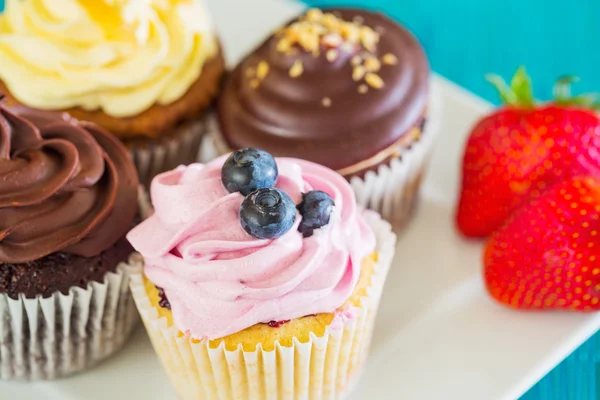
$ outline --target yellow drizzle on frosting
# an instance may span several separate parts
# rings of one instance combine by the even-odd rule
[[[15,98],[25,105],[42,109],[63,109],[81,107],[90,110],[100,109],[115,118],[133,116],[157,104],[168,104],[180,99],[199,76],[206,61],[216,54],[218,47],[208,12],[200,0],[7,0],[5,12],[0,16],[0,78]]]

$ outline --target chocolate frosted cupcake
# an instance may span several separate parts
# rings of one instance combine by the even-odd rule
[[[7,0],[5,13],[0,14],[0,92],[7,92],[9,104],[22,104],[33,108],[66,111],[78,119],[93,122],[114,134],[127,144],[134,158],[142,182],[148,183],[155,174],[195,160],[205,127],[203,114],[217,94],[224,69],[224,63],[210,17],[201,0],[138,1],[134,0],[115,1],[101,0],[95,1],[69,0],[61,2],[60,7],[45,8],[32,1]]]
[[[278,156],[289,156],[313,161],[334,169],[351,182],[360,204],[377,210],[397,225],[403,223],[414,201],[434,134],[426,128],[430,119],[429,94],[429,65],[421,46],[408,31],[383,15],[355,9],[338,9],[324,10],[312,9],[275,33],[243,60],[228,78],[218,105],[219,126],[226,146],[221,146],[221,153],[228,148],[255,147],[263,148]]]
[[[35,379],[57,378],[83,369],[108,356],[121,347],[134,326],[134,308],[127,292],[128,270],[123,261],[127,261],[131,248],[123,236],[132,227],[137,210],[137,173],[124,146],[114,137],[94,124],[76,121],[66,114],[38,111],[20,107],[9,110],[0,103],[0,338],[2,346],[0,353],[0,378]]]
[[[348,393],[357,381],[367,356],[379,300],[394,251],[396,238],[389,225],[375,213],[357,207],[353,193],[347,181],[333,171],[315,163],[289,158],[273,158],[266,152],[246,148],[230,156],[217,159],[205,165],[193,164],[157,176],[152,184],[153,215],[131,231],[127,237],[144,258],[143,274],[132,276],[131,284],[133,295],[157,354],[181,399],[339,399]]]

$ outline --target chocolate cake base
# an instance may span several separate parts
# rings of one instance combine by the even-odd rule
[[[84,288],[92,281],[102,282],[107,272],[114,272],[119,263],[127,260],[133,249],[124,237],[114,245],[97,256],[89,258],[61,252],[54,253],[40,259],[26,263],[14,264],[0,264],[0,293],[6,293],[10,297],[16,300],[21,293],[27,298],[34,298],[39,295],[45,298],[49,297],[56,292],[67,294],[71,288],[76,286]]]

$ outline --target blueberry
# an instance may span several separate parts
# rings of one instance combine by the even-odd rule
[[[330,220],[330,216],[333,210],[334,202],[330,195],[321,191],[317,190],[302,194],[303,200],[297,207],[303,218],[298,228],[305,238],[313,235],[313,231],[328,224]]]
[[[247,233],[254,237],[261,239],[273,239],[281,236],[292,228],[296,215],[296,209],[294,203],[287,194],[276,188],[261,188],[249,194],[243,202],[240,211],[240,218],[241,224]]]
[[[264,151],[256,149],[243,149],[233,153],[226,161],[222,167],[221,176],[222,182],[229,193],[240,192],[245,196],[257,189],[273,187],[276,183],[278,178],[278,170],[277,165],[272,155]]]

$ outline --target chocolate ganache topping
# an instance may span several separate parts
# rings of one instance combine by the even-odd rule
[[[427,105],[429,64],[419,43],[407,30],[383,15],[355,9],[334,9],[321,11],[314,8],[293,21],[269,38],[238,65],[229,77],[218,105],[220,127],[225,138],[231,148],[251,147],[264,149],[278,156],[288,156],[306,159],[340,171],[374,157],[383,151],[406,139],[407,133],[421,122]]]
[[[124,146],[110,134],[92,124],[73,120],[66,114],[20,108],[8,109],[0,104],[0,263],[20,263],[35,260],[55,252],[63,252],[88,257],[95,256],[116,243],[130,229],[137,210],[137,191],[138,181],[135,168]]]

